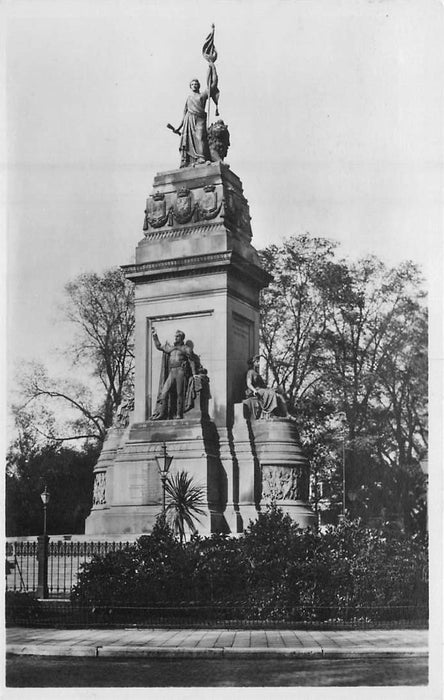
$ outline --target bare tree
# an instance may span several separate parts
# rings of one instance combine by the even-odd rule
[[[67,319],[77,327],[74,344],[66,351],[74,366],[81,367],[92,377],[97,379],[102,390],[96,393],[85,383],[67,379],[60,380],[52,378],[42,364],[32,363],[21,376],[22,400],[16,403],[15,412],[27,411],[37,429],[45,439],[59,442],[91,438],[103,441],[107,429],[112,423],[114,412],[121,403],[124,393],[131,391],[134,362],[134,302],[133,285],[126,280],[119,268],[106,271],[103,275],[84,273],[65,286],[66,299],[64,310]],[[62,428],[56,418],[62,406],[67,418]]]

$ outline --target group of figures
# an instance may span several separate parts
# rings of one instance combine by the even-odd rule
[[[197,404],[203,413],[207,412],[210,395],[208,371],[201,365],[199,356],[194,352],[194,343],[190,340],[185,341],[185,334],[181,330],[176,331],[174,344],[161,344],[155,329],[153,327],[152,336],[155,347],[163,353],[157,401],[151,420],[159,420],[180,419]],[[248,361],[249,368],[246,375],[246,387],[244,403],[249,417],[253,419],[266,418],[293,418],[289,415],[283,391],[267,387],[259,371],[259,358],[257,354]]]

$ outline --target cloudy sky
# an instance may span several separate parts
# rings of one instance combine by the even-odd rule
[[[434,276],[441,251],[442,209],[442,5],[439,1],[281,0],[121,0],[16,0],[5,5],[6,49],[8,307],[9,367],[31,357],[55,363],[54,352],[64,345],[67,330],[57,319],[64,284],[79,273],[131,262],[136,244],[142,237],[143,212],[155,172],[178,167],[178,137],[166,129],[166,123],[179,124],[191,77],[204,79],[206,67],[200,49],[213,21],[216,25],[221,116],[229,126],[232,144],[226,160],[242,181],[252,216],[253,242],[257,248],[301,232],[340,240],[348,257],[374,253],[392,265],[409,258],[421,264],[427,277]]]

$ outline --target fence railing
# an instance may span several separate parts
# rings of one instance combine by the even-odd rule
[[[110,552],[127,549],[132,543],[117,541],[72,541],[50,540],[48,544],[48,594],[50,598],[69,598],[72,588],[77,582],[78,575],[82,564],[91,560],[93,554],[104,555]],[[38,570],[39,546],[37,541],[7,541],[6,546],[6,590],[33,593],[38,593]]]
[[[350,606],[346,605],[314,606],[308,605],[293,608],[268,617],[262,612],[233,605],[220,604],[200,605],[189,602],[181,605],[131,606],[120,600],[100,606],[69,601],[70,594],[77,581],[82,564],[90,561],[93,556],[129,549],[135,542],[125,541],[74,541],[50,540],[47,544],[47,596],[48,600],[39,600],[39,564],[42,560],[41,541],[10,541],[6,542],[6,620],[8,624],[77,627],[85,626],[100,627],[139,626],[144,627],[195,627],[256,628],[333,629],[388,627],[427,627],[428,609],[423,599],[410,598],[406,606]],[[32,594],[24,597],[18,593]]]
[[[21,595],[17,601],[13,597],[6,605],[6,624],[45,627],[73,627],[114,628],[135,626],[141,628],[191,628],[262,629],[339,629],[426,628],[428,623],[428,606],[361,606],[339,607],[305,606],[289,610],[276,617],[269,618],[238,606],[217,605],[171,606],[160,605],[148,607],[120,605],[94,606],[65,601],[38,601],[34,599],[23,601]]]

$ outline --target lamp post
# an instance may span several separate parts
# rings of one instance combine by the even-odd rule
[[[43,505],[43,535],[38,536],[38,548],[37,552],[38,566],[38,576],[37,597],[44,599],[48,598],[48,548],[49,538],[47,535],[47,507],[50,497],[50,495],[45,484],[44,492],[40,495]]]
[[[164,442],[162,448],[163,452],[162,457],[156,456],[156,460],[158,465],[158,470],[160,475],[162,486],[162,509],[163,515],[165,512],[165,501],[166,481],[171,464],[173,460],[173,457],[167,454],[166,444]]]
[[[345,519],[346,503],[346,485],[345,462],[345,436],[343,433],[342,440],[342,519]]]
[[[50,494],[47,489],[46,484],[43,492],[40,496],[43,504],[44,517],[43,524],[43,535],[46,536],[47,534],[47,506],[49,502],[50,496]]]
[[[341,411],[338,415],[339,424],[341,428],[342,454],[342,500],[341,515],[339,515],[339,520],[340,522],[344,520],[346,515],[346,455],[345,449],[346,439],[346,434],[347,420],[345,412]]]

